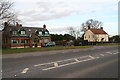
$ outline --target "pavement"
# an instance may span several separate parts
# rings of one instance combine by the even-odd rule
[[[11,54],[3,55],[2,63],[3,61],[2,70],[2,74],[3,78],[118,78],[118,53],[119,55],[118,49],[118,45],[110,45],[106,46],[95,46],[93,47],[76,49],[64,50],[49,51],[43,52],[37,52],[23,53]]]

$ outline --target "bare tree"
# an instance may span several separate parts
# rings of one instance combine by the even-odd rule
[[[11,9],[13,5],[13,3],[12,2],[1,0],[0,3],[0,22],[1,24],[0,25],[2,25],[3,22],[14,23],[17,21],[18,23],[19,19],[18,21],[17,17],[14,12],[13,13]],[[1,26],[0,27],[1,29]]]
[[[70,34],[71,35],[75,37],[76,37],[76,31],[73,27],[69,27],[68,29]]]
[[[82,28],[81,29],[82,32],[86,32],[88,30],[88,26],[90,26],[92,28],[98,28],[102,26],[104,24],[102,22],[97,20],[90,19],[88,20],[84,23],[81,24]]]
[[[12,7],[13,3],[11,3],[7,1],[8,2],[0,1],[0,20],[6,19],[11,17],[12,16],[13,18],[13,13],[10,12],[10,8]]]
[[[77,39],[77,38],[81,36],[80,31],[80,29],[77,29],[72,27],[68,27],[69,34]]]

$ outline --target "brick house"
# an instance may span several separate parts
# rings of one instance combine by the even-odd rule
[[[88,27],[88,29],[85,33],[84,36],[84,40],[88,40],[88,42],[108,42],[109,40],[109,34],[108,36],[107,32],[104,31],[102,26],[100,29],[92,28]]]
[[[20,24],[17,23],[16,26],[8,25],[6,22],[4,25],[4,29],[2,31],[2,37],[3,35],[2,40],[2,47],[5,48],[22,48],[37,47],[41,47],[42,44],[46,43],[51,41],[51,37],[48,30],[46,29],[46,25],[42,25],[44,26],[42,28],[36,27],[24,27]]]

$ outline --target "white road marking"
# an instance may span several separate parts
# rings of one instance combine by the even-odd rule
[[[48,70],[49,70],[62,67],[74,64],[87,61],[91,60],[93,59],[87,59],[85,60],[84,60],[76,62],[66,64],[58,66],[59,67],[51,67],[43,69],[42,68],[43,71]]]
[[[79,57],[77,58],[82,58],[89,57],[89,55],[85,56]]]
[[[54,69],[57,68],[66,66],[74,64],[83,62],[95,59],[100,58],[99,56],[95,57],[90,55],[86,55],[88,56],[85,56],[73,58],[63,60],[57,61],[46,63],[34,65],[36,68],[36,66],[40,66],[49,64],[53,64],[53,67],[44,68],[42,69],[43,71],[48,70]],[[66,61],[70,61],[71,60],[76,60],[74,62],[70,62],[65,64],[59,65],[57,64],[60,62]],[[77,60],[81,58],[87,58],[89,59]],[[25,73],[26,70],[25,70],[21,73]],[[103,56],[105,55],[101,54],[99,55]]]
[[[58,67],[58,63],[54,62],[54,66],[57,67]]]
[[[90,58],[95,59],[95,57],[91,56],[89,56]]]
[[[20,73],[24,73],[22,74],[26,73],[28,73],[26,72],[30,69],[28,68],[26,68]]]
[[[104,54],[99,54],[102,56],[104,56]]]
[[[44,65],[49,64],[54,64],[56,62],[61,62],[65,61],[74,60],[74,58],[71,58],[69,59],[57,61],[46,63],[34,65],[35,67]],[[78,57],[75,58],[82,58],[89,57],[89,55],[86,56]]]
[[[115,52],[117,53],[112,53],[114,54],[118,54],[120,52]]]
[[[77,58],[73,59],[77,62],[79,62],[79,60]]]
[[[111,52],[107,52],[105,53],[112,54]]]
[[[96,57],[97,59],[101,57]]]

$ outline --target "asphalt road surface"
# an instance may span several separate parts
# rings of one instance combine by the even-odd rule
[[[3,78],[118,78],[118,54],[119,54],[117,45],[112,45],[110,46],[93,46],[95,47],[77,49],[65,50],[50,51],[42,52],[35,52],[27,53],[11,54],[3,55],[3,61],[2,59],[3,64],[1,73],[2,73]]]

